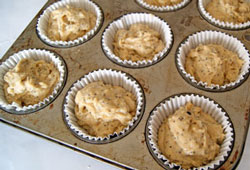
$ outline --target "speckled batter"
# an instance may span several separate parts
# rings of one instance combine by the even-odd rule
[[[182,166],[182,167],[186,169],[194,167],[198,167],[206,164],[213,160],[219,152],[221,145],[224,139],[224,135],[222,126],[218,123],[208,114],[203,112],[200,107],[195,106],[189,102],[184,107],[180,107],[175,113],[167,117],[160,127],[158,134],[158,144],[161,151],[170,161]]]
[[[100,81],[98,82],[94,82],[89,84],[79,91],[77,92],[75,100],[76,105],[75,110],[76,117],[78,118],[78,124],[84,128],[91,135],[100,137],[104,137],[115,132],[119,133],[123,129],[127,126],[128,122],[135,116],[136,110],[136,99],[134,95],[123,88],[119,86],[113,86],[108,84],[104,84],[104,83]]]
[[[237,54],[224,48],[223,46],[214,44],[210,44],[206,45],[200,45],[190,51],[186,57],[185,68],[187,73],[188,73],[195,77],[196,80],[199,81],[205,82],[209,85],[214,84],[222,85],[235,81],[238,77],[242,66],[244,62],[243,60],[239,58]]]
[[[76,8],[68,6],[65,6],[67,7],[60,8],[51,12],[48,22],[48,28],[47,33],[48,31],[48,36],[51,40],[66,41],[74,40],[84,35],[94,27],[96,23],[96,17],[93,13],[89,12],[86,11],[80,8]]]
[[[165,46],[161,38],[159,33],[148,26],[144,24],[132,24],[129,29],[130,30],[121,29],[116,32],[113,45],[114,47],[114,54],[119,57],[123,60],[131,60],[135,62],[137,61],[148,60],[152,60],[155,54],[156,54],[163,50],[164,46]]]
[[[16,66],[16,67],[6,73],[4,77],[5,82],[4,87],[5,97],[9,103],[15,102],[21,106],[33,105],[38,103],[50,95],[58,81],[60,76],[59,72],[53,63],[49,63],[43,60],[36,61],[32,59],[22,59]]]
[[[162,7],[160,6],[172,6],[178,4],[184,0],[144,0],[145,2],[151,5]]]
[[[211,0],[206,7],[207,12],[212,16],[217,19],[224,22],[234,23],[236,24],[243,23],[249,21],[250,21],[250,2],[247,2],[243,0]]]

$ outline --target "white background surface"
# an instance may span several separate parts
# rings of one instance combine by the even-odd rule
[[[49,141],[41,138],[0,122],[0,170],[58,170],[84,170],[97,170],[101,169],[116,170],[118,168],[94,159],[85,155]],[[46,2],[46,0],[0,0],[0,5],[0,59],[15,40],[21,33]],[[250,169],[250,130],[248,133],[248,137],[243,157],[237,170],[245,170]]]

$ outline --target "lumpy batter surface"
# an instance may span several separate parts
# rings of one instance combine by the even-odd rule
[[[51,40],[66,41],[74,40],[84,35],[94,27],[96,23],[96,17],[93,13],[89,12],[86,11],[80,8],[76,8],[68,6],[67,6],[63,8],[60,8],[51,12],[50,17],[48,23],[48,28],[47,33],[48,31],[48,36]]]
[[[233,23],[237,24],[246,22],[250,21],[250,2],[247,2],[243,0],[211,0],[206,7],[207,12],[211,14],[210,15],[219,20],[225,22]]]
[[[123,88],[119,86],[113,86],[108,84],[104,84],[104,83],[100,81],[98,82],[94,82],[89,84],[79,91],[77,92],[75,100],[76,105],[75,109],[75,113],[78,120],[78,124],[84,128],[91,135],[95,136],[104,137],[115,132],[119,133],[123,129],[127,126],[129,121],[135,116],[136,108],[136,99],[134,95]]]
[[[128,30],[122,29],[118,30],[115,36],[115,40],[113,44],[114,48],[114,53],[123,60],[131,60],[135,62],[138,61],[145,60],[149,60],[153,59],[154,55],[158,53],[163,50],[164,46],[164,45],[163,41],[162,41],[159,33],[148,26],[144,24],[132,24]]]
[[[5,97],[9,103],[15,102],[21,106],[33,105],[38,103],[50,95],[58,81],[60,76],[59,72],[55,66],[51,63],[41,60],[36,61],[31,59],[22,59],[16,66],[16,67],[6,73],[4,77],[5,82],[4,87]]]
[[[203,112],[200,107],[195,106],[189,102],[184,107],[180,107],[174,114],[168,116],[162,124],[159,129],[158,134],[158,144],[161,151],[170,161],[180,165],[184,168],[189,169],[187,168],[197,167],[205,165],[214,159],[217,155],[219,153],[220,147],[224,139],[224,135],[222,126],[218,123],[208,114]]]
[[[200,81],[205,82],[209,85],[214,84],[222,85],[235,81],[238,77],[240,73],[241,68],[244,62],[243,60],[239,58],[237,54],[224,48],[223,46],[214,44],[210,44],[206,45],[200,45],[194,49],[191,49],[186,58],[185,67],[186,71],[193,76],[194,76],[197,81]]]
[[[144,0],[145,2],[151,5],[160,6],[158,7],[163,6],[172,6],[178,4],[184,0]]]

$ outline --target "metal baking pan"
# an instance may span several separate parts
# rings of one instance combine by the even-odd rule
[[[250,50],[250,29],[234,31],[220,29],[208,23],[200,14],[197,7],[197,2],[193,0],[188,5],[181,9],[171,12],[155,12],[145,9],[132,0],[127,1],[119,0],[110,1],[106,0],[94,0],[102,9],[104,13],[104,22],[102,27],[96,35],[90,40],[80,45],[68,48],[57,48],[47,45],[40,40],[36,33],[36,28],[37,20],[43,10],[56,1],[50,0],[45,5],[11,47],[4,56],[1,62],[5,60],[14,53],[24,49],[34,48],[50,50],[63,57],[67,65],[68,71],[68,76],[67,81],[60,95],[50,104],[46,107],[36,112],[30,114],[18,115],[8,113],[0,109],[0,120],[44,137],[63,145],[90,155],[123,168],[150,169],[163,169],[154,159],[147,148],[145,140],[145,125],[150,112],[159,102],[166,98],[175,94],[186,93],[194,93],[206,96],[214,100],[222,106],[228,113],[233,123],[235,130],[235,144],[232,153],[228,159],[219,169],[235,169],[240,161],[243,151],[249,124],[250,92],[250,82],[249,78],[238,87],[225,92],[210,92],[199,89],[189,84],[179,73],[175,64],[175,58],[176,50],[181,42],[189,35],[201,30],[216,30],[230,34],[237,38]],[[74,82],[87,73],[98,69],[109,68],[123,71],[130,74],[140,83],[144,90],[146,98],[146,105],[144,114],[137,127],[126,136],[114,142],[106,144],[95,144],[87,143],[74,136],[63,121],[63,100],[68,90]],[[101,46],[101,37],[104,29],[109,23],[120,16],[132,12],[145,12],[154,14],[162,18],[170,25],[174,35],[174,43],[168,55],[161,61],[151,66],[144,68],[133,69],[120,66],[114,63],[107,58],[103,52]]]

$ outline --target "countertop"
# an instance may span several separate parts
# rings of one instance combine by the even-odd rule
[[[86,155],[62,146],[58,144],[32,134],[1,122],[0,123],[0,170],[42,170],[56,169],[65,170],[72,169],[76,170],[85,169],[93,170],[104,169],[114,170],[119,168],[95,159]],[[0,31],[0,58],[1,58],[18,37],[44,4],[48,1],[44,0],[32,0],[28,1],[12,0],[10,1],[0,1],[0,24],[1,22]],[[250,157],[250,131],[249,131],[243,155],[239,165],[238,164],[237,170],[242,170],[249,169],[250,165],[250,161],[248,160]]]

